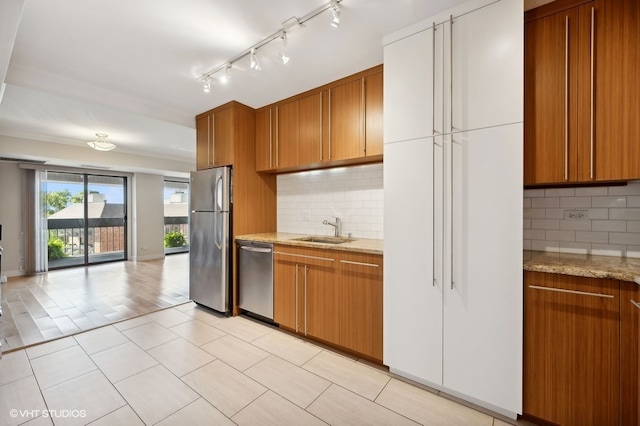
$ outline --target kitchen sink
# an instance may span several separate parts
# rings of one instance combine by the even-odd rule
[[[350,242],[356,240],[352,238],[342,237],[320,236],[310,236],[308,237],[297,238],[293,241],[298,241],[315,243],[330,244],[340,244]]]

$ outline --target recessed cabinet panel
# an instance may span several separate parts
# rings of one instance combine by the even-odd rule
[[[276,128],[276,167],[283,168],[299,165],[299,101],[293,101],[276,107],[276,117],[277,121]]]
[[[384,76],[384,95],[385,105],[393,105],[398,107],[384,109],[384,143],[402,141],[433,136],[433,127],[431,118],[433,114],[433,103],[434,33],[432,29],[428,29],[384,46],[384,61],[385,65]]]
[[[212,156],[213,152],[212,151],[213,147],[210,141],[211,124],[212,118],[209,114],[196,119],[196,134],[197,138],[196,143],[196,166],[197,170],[203,170],[211,167],[213,161]]]
[[[364,81],[360,79],[333,88],[329,90],[330,114],[330,128],[328,129],[330,133],[330,160],[340,160],[360,157],[364,157]]]
[[[322,136],[323,132],[322,123],[322,93],[317,93],[299,100],[299,164],[306,164],[317,163],[323,161],[322,144]]]

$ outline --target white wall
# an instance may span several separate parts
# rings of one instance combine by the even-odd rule
[[[133,200],[132,217],[130,221],[132,240],[132,251],[129,257],[133,260],[150,260],[164,257],[164,193],[164,177],[159,175],[136,173],[132,180],[132,190]]]
[[[277,232],[287,232],[320,235],[333,235],[334,227],[321,224],[325,220],[334,221],[335,216],[340,217],[342,224],[342,236],[350,233],[355,237],[362,238],[383,239],[383,164],[368,165],[312,171],[281,175],[277,176]]]
[[[26,174],[24,170],[18,168],[17,164],[12,163],[0,162],[0,222],[3,226],[2,235],[2,239],[0,242],[4,249],[2,257],[2,274],[9,276],[14,276],[22,274],[24,265],[23,260],[24,241],[23,237],[24,223],[24,206],[23,195],[25,192],[25,178]]]
[[[582,188],[533,189],[524,191],[524,249],[560,252],[629,257],[640,257],[640,181],[634,181],[625,186],[594,187]],[[582,215],[587,215],[585,220],[567,220],[566,215]]]

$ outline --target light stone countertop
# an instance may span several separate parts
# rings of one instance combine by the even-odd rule
[[[354,241],[337,244],[320,243],[299,241],[295,239],[309,237],[312,235],[289,233],[283,233],[275,232],[273,233],[267,233],[244,235],[235,237],[235,241],[249,241],[262,242],[320,249],[325,249],[379,255],[383,255],[383,240],[372,239],[354,238]]]
[[[524,271],[531,271],[552,273],[584,277],[616,279],[640,284],[640,259],[634,258],[577,254],[546,252],[524,250],[523,255]]]

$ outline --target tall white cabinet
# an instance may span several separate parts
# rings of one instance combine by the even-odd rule
[[[511,0],[474,0],[386,37],[384,41],[384,108],[385,112],[384,135],[385,262],[384,275],[384,362],[393,372],[514,418],[522,410],[522,334],[523,48],[523,2]]]

